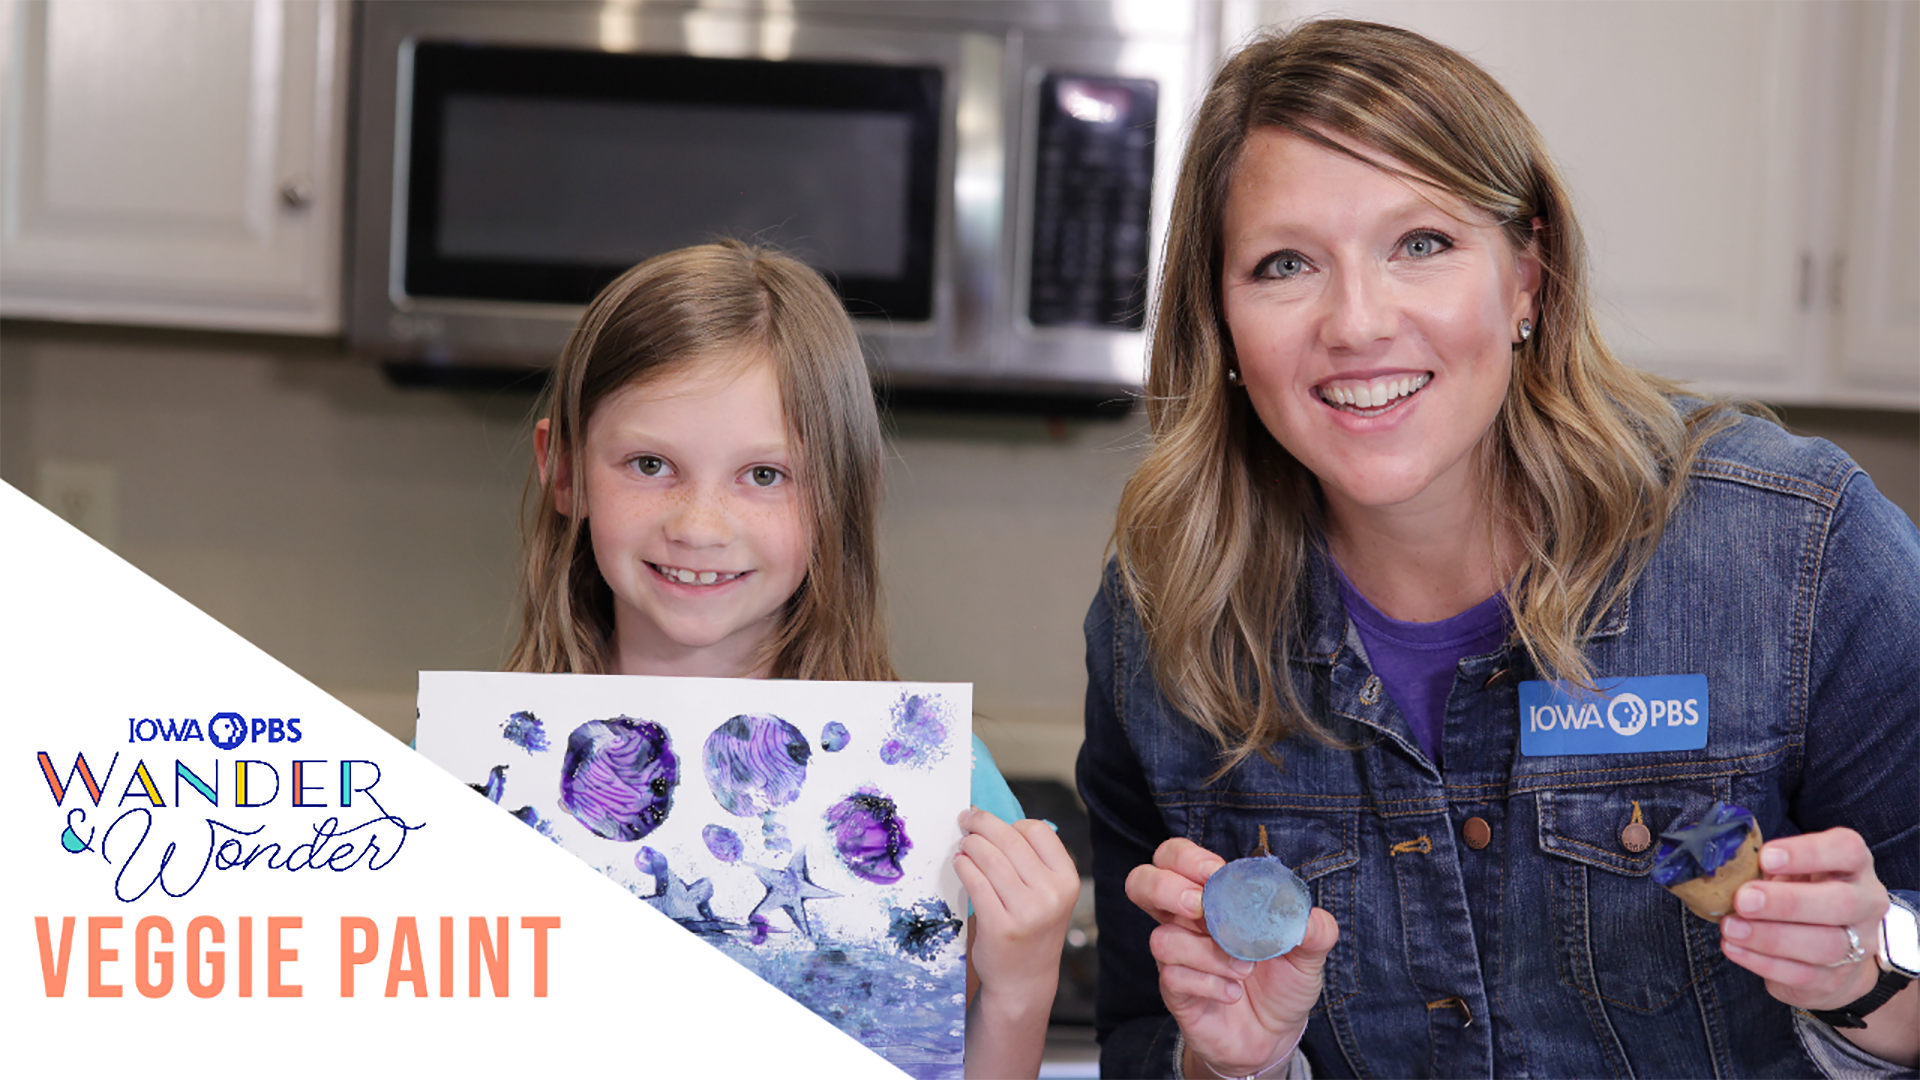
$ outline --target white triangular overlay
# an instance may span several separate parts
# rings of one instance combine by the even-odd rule
[[[9,1073],[128,1071],[157,1076],[262,1067],[278,1075],[561,1076],[584,1070],[642,1076],[745,1075],[901,1076],[880,1058],[468,789],[349,709],[11,487],[0,483],[0,712],[7,734],[0,808],[4,809],[5,888],[0,891],[0,996]],[[299,742],[262,730],[228,751],[207,740],[141,740],[171,719],[177,734],[224,711],[255,721],[299,719]],[[505,964],[482,962],[481,996],[470,998],[471,918],[509,919]],[[38,916],[57,964],[66,917],[73,918],[61,997],[49,995]],[[301,994],[269,997],[269,919],[300,919],[280,930],[280,982]],[[546,934],[546,997],[535,997],[536,921],[560,918]],[[366,788],[367,766],[354,765],[352,805],[340,804],[340,761],[374,762],[378,784]],[[241,918],[250,920],[252,995],[239,995]],[[192,981],[206,992],[219,955],[222,988],[202,998],[189,989],[189,936],[201,953]],[[83,753],[103,795],[97,808],[72,769]],[[236,758],[268,763],[247,767],[251,807],[237,807]],[[342,996],[342,953],[367,953],[353,968],[354,996]],[[177,846],[156,887],[124,902],[150,880],[167,842]],[[286,860],[330,816],[337,834]],[[442,978],[441,919],[451,918],[451,970]],[[326,863],[345,844],[374,837],[382,869],[362,846]],[[56,805],[39,753],[51,759],[65,798]],[[176,761],[216,791],[211,804],[176,769]],[[359,922],[343,935],[342,918],[368,919],[381,939],[373,949]],[[293,807],[292,762],[301,761],[304,806]],[[61,840],[69,826],[91,846],[71,854]],[[404,946],[406,916],[417,929],[418,957]],[[89,996],[94,974],[120,996]],[[492,979],[505,967],[507,996],[495,997]],[[142,990],[138,959],[140,939],[149,947]],[[135,769],[144,762],[160,807]],[[385,814],[420,828],[404,834]]]

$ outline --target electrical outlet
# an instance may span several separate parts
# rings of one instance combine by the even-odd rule
[[[41,504],[107,548],[114,548],[117,543],[117,473],[112,465],[47,459],[41,462],[39,483]]]

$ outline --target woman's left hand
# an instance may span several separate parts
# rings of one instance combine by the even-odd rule
[[[1831,1009],[1845,1006],[1870,991],[1879,976],[1874,956],[1880,937],[1880,922],[1889,905],[1888,893],[1875,874],[1872,853],[1858,833],[1846,827],[1768,841],[1759,852],[1764,879],[1743,885],[1735,895],[1735,912],[1722,919],[1723,952],[1735,963],[1762,977],[1769,992],[1780,1001],[1802,1009]],[[1850,928],[1856,937],[1865,957],[1848,964]]]

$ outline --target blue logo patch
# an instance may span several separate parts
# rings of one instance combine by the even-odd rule
[[[1705,675],[1691,674],[1608,679],[1597,680],[1598,695],[1561,682],[1533,681],[1520,682],[1521,753],[1526,756],[1635,753],[1702,749],[1708,738],[1708,689]]]

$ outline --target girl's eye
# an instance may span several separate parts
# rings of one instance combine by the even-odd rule
[[[1257,278],[1285,280],[1292,278],[1309,269],[1310,265],[1301,253],[1291,250],[1284,250],[1268,256],[1257,265],[1254,272]]]
[[[752,467],[748,473],[748,478],[753,485],[759,487],[773,487],[785,479],[785,473],[776,467],[763,465]]]
[[[1406,254],[1415,258],[1426,258],[1450,249],[1454,246],[1453,241],[1444,235],[1430,230],[1423,230],[1411,234],[1402,241],[1401,248]]]
[[[632,467],[643,476],[656,477],[665,472],[667,467],[664,459],[654,455],[641,455],[631,460]]]

